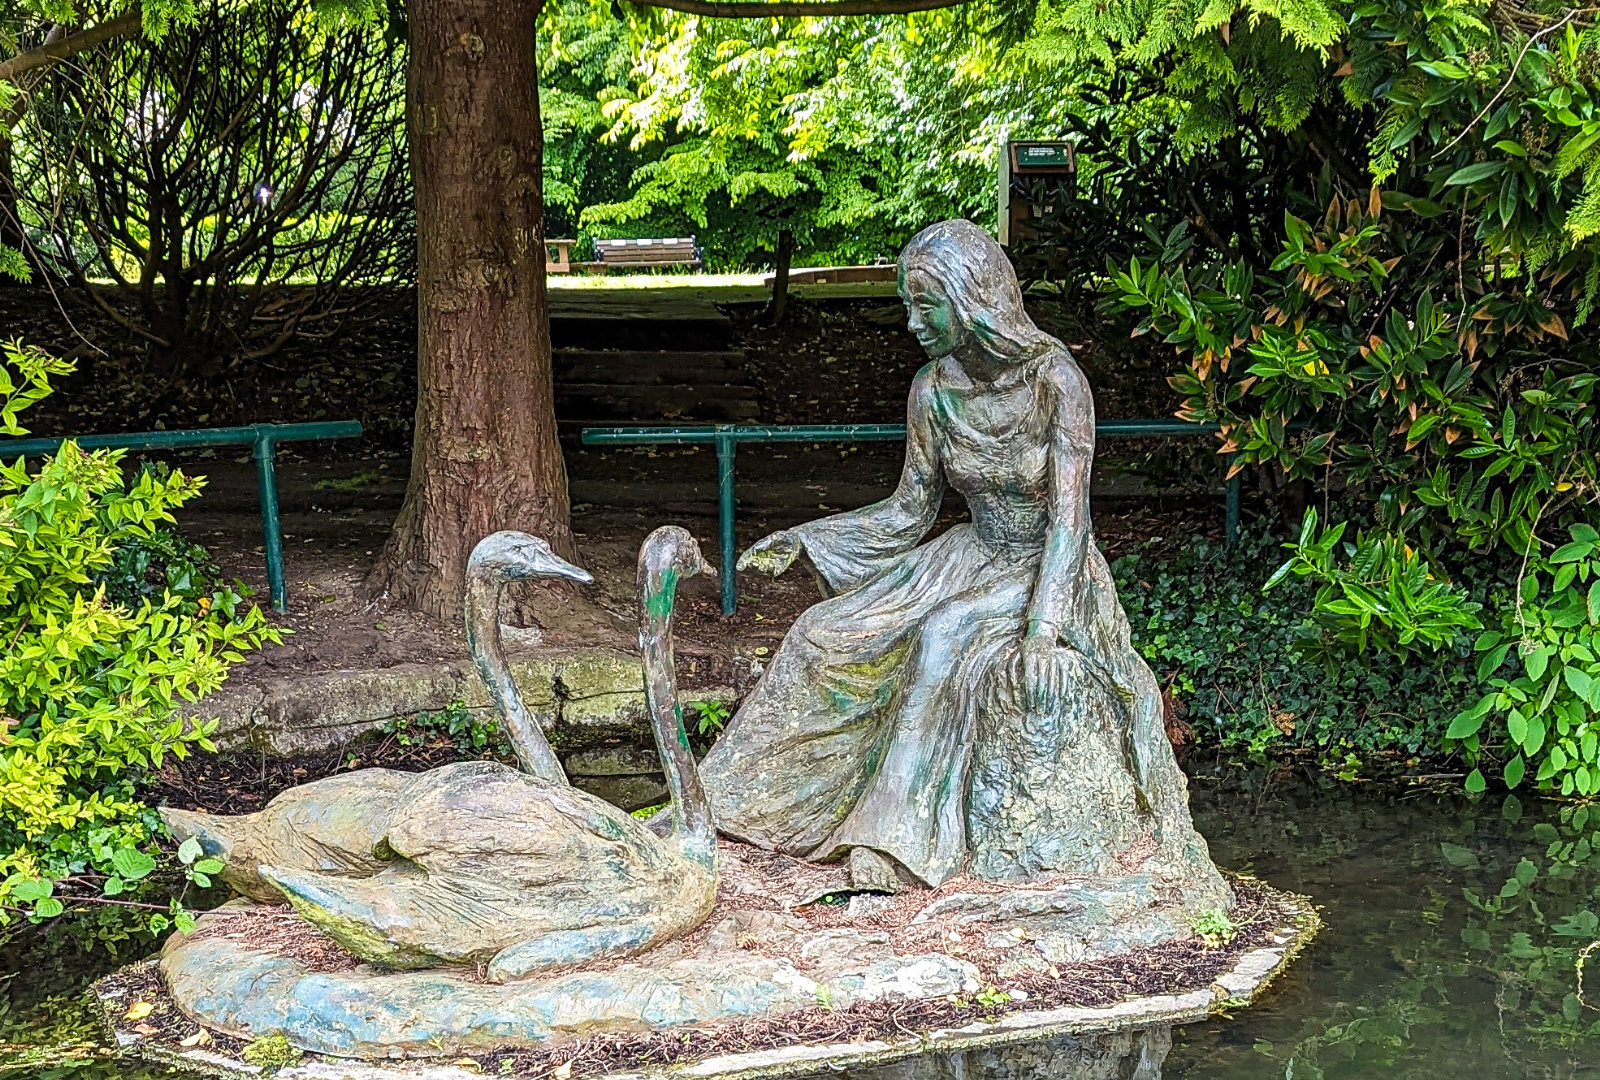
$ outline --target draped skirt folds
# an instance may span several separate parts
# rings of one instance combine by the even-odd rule
[[[856,845],[889,854],[926,884],[937,884],[960,872],[966,855],[968,779],[979,707],[1018,646],[1041,557],[1040,550],[988,544],[971,525],[961,525],[895,559],[859,587],[812,606],[795,622],[759,684],[700,767],[720,832],[762,847],[802,857],[826,858]],[[1105,562],[1092,542],[1082,579],[1090,594],[1112,589]],[[1083,597],[1094,607],[1106,597]]]

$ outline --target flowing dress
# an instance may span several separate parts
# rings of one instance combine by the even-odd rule
[[[920,880],[933,886],[963,871],[974,814],[1003,831],[1044,834],[1045,856],[989,853],[996,877],[1060,870],[1067,861],[1083,872],[1104,871],[1121,852],[1159,836],[1161,816],[1180,815],[1180,859],[1207,858],[1189,823],[1185,788],[1160,726],[1159,686],[1128,640],[1128,631],[1105,560],[1090,539],[1074,580],[1052,584],[1070,595],[1064,636],[1073,647],[1080,683],[1062,716],[1041,722],[1003,704],[1015,698],[1015,660],[1038,579],[1051,520],[1052,455],[1081,455],[1085,471],[1093,452],[1092,402],[1074,362],[1059,346],[1024,364],[1011,384],[1020,388],[995,409],[949,357],[925,367],[909,396],[906,468],[895,497],[797,527],[806,554],[834,594],[797,618],[757,686],[702,764],[701,773],[720,832],[774,850],[821,860],[861,845],[891,856]],[[1019,795],[1008,783],[1048,783],[1066,761],[1076,761],[1068,811],[1044,822],[1003,823]],[[986,788],[972,791],[975,738],[999,722],[1027,760],[990,760],[977,766]],[[948,485],[965,496],[972,518],[924,544]],[[1135,790],[1136,774],[1153,760],[1159,773],[1148,796]],[[1092,740],[1074,728],[1090,713],[1097,717]]]

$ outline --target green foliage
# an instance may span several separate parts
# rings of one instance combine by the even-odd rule
[[[1013,1000],[1008,991],[989,983],[974,996],[974,1001],[979,1005],[990,1009],[1010,1004]]]
[[[733,715],[730,706],[725,702],[717,700],[702,700],[688,703],[697,714],[696,733],[702,737],[713,737],[721,732]]]
[[[1592,358],[1571,348],[1552,353],[1547,342],[1556,327],[1549,310],[1478,278],[1469,293],[1433,269],[1446,239],[1427,228],[1410,228],[1383,214],[1375,187],[1364,204],[1333,195],[1320,226],[1286,215],[1287,239],[1270,269],[1260,274],[1238,261],[1214,269],[1131,264],[1114,272],[1114,306],[1140,312],[1135,333],[1156,333],[1190,357],[1188,368],[1169,381],[1186,399],[1181,415],[1222,425],[1224,453],[1271,465],[1290,478],[1325,478],[1332,470],[1358,489],[1390,536],[1413,535],[1426,551],[1444,545],[1528,547],[1538,522],[1581,511],[1576,492],[1594,490],[1600,431],[1590,406],[1597,378]]]
[[[637,166],[626,196],[588,207],[582,220],[596,229],[636,229],[646,220],[697,230],[710,258],[734,265],[766,259],[782,229],[792,230],[802,260],[856,262],[892,256],[911,234],[933,220],[961,215],[992,223],[994,167],[1002,132],[1049,137],[1077,106],[1056,72],[1003,63],[988,10],[977,15],[948,10],[903,17],[707,20],[672,14],[638,24],[636,79],[607,93],[608,137],[639,153],[659,152]]]
[[[1215,948],[1230,942],[1237,932],[1237,927],[1225,911],[1219,908],[1210,908],[1201,912],[1192,922],[1192,928],[1196,935],[1210,947]]]
[[[142,471],[131,483],[123,479],[120,451],[84,452],[69,442],[34,472],[21,459],[0,470],[0,636],[8,644],[0,663],[0,870],[0,919],[21,912],[35,920],[59,915],[73,899],[89,897],[151,911],[152,927],[185,917],[177,900],[155,905],[122,898],[152,878],[158,863],[146,850],[159,828],[154,815],[133,799],[132,782],[137,775],[195,747],[209,750],[214,723],[194,724],[174,715],[177,706],[216,688],[243,651],[280,638],[259,610],[225,587],[195,600],[166,591],[120,606],[94,578],[113,569],[120,545],[148,542],[202,483],[177,472]]]
[[[323,339],[377,294],[348,286],[405,276],[412,262],[412,205],[403,135],[403,62],[374,28],[345,28],[307,18],[303,8],[286,0],[208,1],[145,8],[145,42],[122,41],[25,74],[28,107],[9,132],[10,204],[28,241],[29,256],[52,276],[69,280],[169,370],[196,366],[213,376],[225,365],[260,359],[305,331]]]
[[[1460,634],[1489,622],[1480,642],[1489,692],[1451,727],[1470,759],[1511,751],[1502,778],[1585,795],[1600,790],[1600,769],[1583,737],[1593,723],[1586,594],[1578,587],[1588,561],[1557,537],[1593,533],[1600,441],[1593,400],[1600,362],[1589,322],[1600,287],[1600,114],[1596,110],[1600,41],[1584,13],[1444,0],[1375,2],[1285,9],[1170,7],[1065,5],[1047,16],[1055,61],[1168,66],[1165,88],[1199,164],[1234,152],[1246,121],[1279,128],[1323,159],[1315,184],[1289,183],[1278,197],[1282,237],[1264,250],[1219,207],[1182,223],[1167,202],[1122,207],[1161,239],[1112,265],[1108,313],[1131,317],[1133,333],[1176,347],[1186,366],[1170,382],[1186,398],[1180,415],[1221,425],[1220,451],[1269,479],[1314,482],[1336,491],[1367,528],[1344,544],[1342,523],[1319,533],[1309,517],[1282,573],[1314,580],[1318,646],[1330,656],[1355,650],[1460,650]],[[1465,583],[1485,561],[1499,565],[1520,559],[1531,585],[1472,594]],[[1294,153],[1257,139],[1253,166],[1267,176]],[[1509,652],[1534,664],[1510,679],[1495,674]],[[1305,57],[1317,60],[1302,80],[1290,72]],[[1475,768],[1467,787],[1481,791],[1487,781]],[[1278,88],[1264,98],[1256,79]]]
[[[1298,541],[1286,545],[1292,556],[1269,579],[1263,589],[1271,589],[1291,573],[1321,583],[1314,601],[1313,617],[1324,631],[1317,644],[1328,640],[1360,652],[1371,646],[1404,657],[1419,647],[1435,649],[1453,642],[1461,632],[1482,628],[1475,613],[1483,606],[1467,598],[1464,589],[1435,578],[1427,564],[1399,537],[1358,533],[1354,542],[1339,543],[1347,525],[1344,521],[1319,532],[1317,510],[1307,509]],[[1341,550],[1349,562],[1340,564],[1335,553]]]
[[[625,93],[636,57],[630,46],[628,26],[607,7],[584,0],[561,0],[543,6],[539,34],[539,96],[544,135],[543,188],[550,236],[579,236],[577,217],[584,207],[625,198],[632,171],[653,156],[601,138],[610,126],[602,102],[619,93]]]
[[[408,717],[398,717],[388,722],[382,730],[402,747],[422,747],[441,741],[448,741],[462,754],[482,754],[488,752],[500,757],[510,757],[512,753],[510,743],[493,714],[486,715],[470,710],[458,699],[448,704],[445,709],[434,712],[424,712]]]
[[[1017,54],[1029,62],[1051,68],[1146,66],[1165,71],[1167,89],[1184,110],[1180,138],[1189,143],[1208,143],[1227,137],[1252,124],[1288,130],[1306,119],[1321,92],[1326,61],[1347,30],[1348,5],[1317,0],[1248,0],[1238,3],[1203,0],[1122,0],[1108,4],[1094,0],[1045,0]]]
[[[105,587],[107,602],[115,606],[135,607],[145,599],[156,600],[167,592],[191,605],[190,612],[203,611],[211,602],[211,595],[221,584],[220,571],[206,549],[169,529],[157,528],[147,536],[131,537],[116,545],[111,566],[94,575],[94,583]],[[233,587],[242,596],[251,595],[247,588],[236,582]]]
[[[50,393],[50,376],[69,374],[74,369],[70,363],[53,357],[41,349],[25,345],[18,339],[0,344],[0,434],[19,437],[28,431],[17,423],[17,414]]]
[[[1456,715],[1448,731],[1449,738],[1462,740],[1469,759],[1505,748],[1509,755],[1501,772],[1507,787],[1516,788],[1530,774],[1537,787],[1565,795],[1592,796],[1600,792],[1600,535],[1592,526],[1577,524],[1570,527],[1571,540],[1548,557],[1531,564],[1521,582],[1515,602],[1504,607],[1500,628],[1485,631],[1477,640],[1479,678],[1490,688],[1473,706]],[[1475,769],[1467,785],[1479,791],[1485,786],[1481,771]]]
[[[1277,557],[1277,543],[1267,534],[1246,532],[1233,549],[1201,539],[1174,557],[1159,560],[1147,554],[1124,556],[1112,566],[1136,646],[1182,707],[1199,740],[1257,756],[1302,748],[1313,750],[1329,765],[1349,771],[1347,755],[1396,754],[1407,757],[1442,752],[1450,720],[1472,699],[1476,685],[1467,643],[1405,655],[1375,651],[1345,657],[1323,650],[1318,625],[1308,617],[1315,591],[1313,580],[1290,574],[1268,593],[1262,587]],[[1488,595],[1492,582],[1473,582],[1473,595]]]
[[[6,275],[24,283],[30,282],[32,274],[31,269],[22,253],[15,248],[5,245],[0,245],[0,275]],[[0,100],[0,109],[4,109],[4,102]],[[0,83],[0,89],[7,84]]]
[[[301,1060],[302,1053],[290,1044],[285,1035],[280,1032],[261,1036],[246,1044],[240,1052],[240,1056],[249,1064],[272,1070],[295,1064]]]

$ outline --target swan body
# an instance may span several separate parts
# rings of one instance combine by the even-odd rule
[[[505,582],[548,572],[583,580],[589,576],[554,557],[542,541],[522,533],[497,533],[481,542],[469,563],[468,642],[515,747],[522,771],[494,762],[463,762],[412,775],[371,768],[285,791],[258,814],[235,818],[167,811],[168,823],[179,836],[198,835],[206,852],[225,861],[225,879],[249,896],[284,895],[303,917],[362,959],[395,967],[424,967],[444,963],[479,963],[493,982],[514,979],[543,968],[634,954],[692,929],[711,912],[717,885],[714,831],[678,709],[670,640],[672,604],[679,579],[710,570],[688,532],[668,526],[651,534],[640,553],[639,573],[646,686],[656,741],[673,799],[665,836],[607,802],[570,786],[537,724],[524,708],[499,646],[498,599]]]

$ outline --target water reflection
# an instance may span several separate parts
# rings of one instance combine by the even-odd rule
[[[1172,1048],[1172,1029],[1168,1026],[1135,1031],[1057,1039],[1014,1046],[927,1056],[884,1066],[843,1070],[841,1074],[851,1080],[970,1080],[980,1077],[990,1080],[1163,1080],[1163,1064]]]
[[[1513,798],[1472,802],[1453,793],[1402,792],[1347,786],[1305,773],[1239,773],[1203,774],[1195,787],[1196,818],[1222,866],[1245,867],[1276,886],[1311,895],[1322,907],[1328,930],[1264,1001],[1231,1021],[1196,1024],[1177,1031],[1168,1077],[1330,1077],[1383,1076],[1460,1080],[1463,1076],[1600,1078],[1600,1010],[1592,963],[1588,1004],[1579,998],[1577,959],[1600,928],[1600,809]]]

